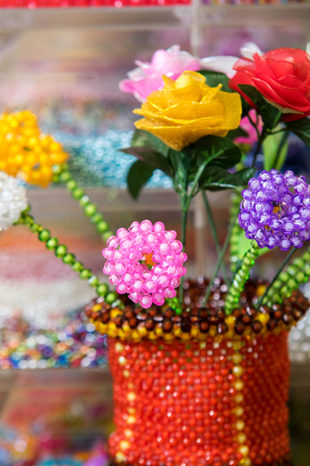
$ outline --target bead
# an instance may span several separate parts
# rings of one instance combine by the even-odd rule
[[[94,276],[90,277],[88,281],[89,285],[95,288],[98,287],[99,283],[100,283],[98,278],[99,277]]]
[[[51,250],[56,248],[58,244],[58,239],[57,237],[53,237],[49,239],[48,239],[46,243],[46,245],[47,249]]]
[[[91,217],[95,213],[97,209],[95,205],[91,203],[90,203],[84,207],[84,211],[86,216],[89,217]]]
[[[46,242],[50,237],[50,231],[46,229],[42,229],[38,235],[40,241]]]
[[[80,271],[79,274],[81,278],[82,279],[86,279],[88,280],[92,275],[92,273],[90,269],[88,269],[82,268],[84,269]]]
[[[67,247],[64,245],[60,245],[56,247],[55,251],[55,255],[58,257],[63,257],[67,252]]]
[[[107,284],[101,284],[96,287],[97,294],[100,296],[104,296],[103,297],[108,293],[109,289]]]
[[[71,176],[69,172],[67,171],[63,171],[60,175],[59,177],[60,181],[65,183],[68,182],[71,178]]]
[[[72,265],[75,261],[75,256],[73,254],[69,253],[70,254],[65,254],[62,259],[63,263],[70,265]]]
[[[76,188],[72,191],[72,194],[74,198],[79,200],[84,194],[84,193],[83,189],[82,189],[78,187]]]
[[[116,293],[112,292],[109,292],[105,297],[105,301],[110,304],[112,304],[117,298],[118,297]]]
[[[78,261],[77,261],[73,263],[72,266],[72,270],[74,270],[76,272],[81,272],[83,269],[84,268],[82,263]]]
[[[97,212],[98,213],[94,213],[96,214],[92,215],[90,219],[92,223],[97,224],[102,220],[102,216],[101,214]]]
[[[66,182],[66,184],[67,188],[71,191],[75,189],[77,186],[77,182],[75,180],[71,179],[70,180]]]
[[[107,231],[109,228],[109,226],[107,222],[103,220],[102,220],[98,223],[97,224],[97,229],[99,233],[103,233]]]
[[[102,236],[103,239],[106,243],[107,241],[113,234],[112,232],[108,230],[109,231],[104,232]]]

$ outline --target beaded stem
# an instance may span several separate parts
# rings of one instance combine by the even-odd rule
[[[37,234],[40,241],[44,243],[46,249],[53,251],[56,257],[61,259],[64,264],[68,265],[84,280],[88,280],[89,285],[95,289],[98,296],[104,297],[106,302],[112,304],[117,298],[117,293],[110,291],[108,284],[100,283],[100,282],[97,276],[93,274],[91,270],[85,267],[82,262],[76,260],[75,255],[69,252],[68,252],[66,244],[59,244],[59,241],[57,237],[52,237],[50,231],[34,220],[33,216],[29,214],[30,208],[27,208],[21,215],[20,219],[15,224],[20,224],[28,226],[32,232]]]
[[[282,303],[284,299],[290,297],[294,291],[298,289],[300,285],[306,283],[310,278],[310,246],[302,255],[294,260],[278,277],[270,288],[267,296],[269,299],[264,303],[269,307],[276,303]]]
[[[91,223],[95,225],[97,231],[100,235],[103,241],[106,241],[109,237],[113,235],[108,224],[104,219],[102,215],[98,210],[97,206],[89,200],[89,198],[85,192],[77,183],[73,178],[69,170],[67,165],[55,165],[53,168],[54,177],[53,175],[53,182],[60,182],[64,183],[74,199],[78,200],[85,213],[86,217],[90,219]]]
[[[230,221],[232,225],[232,230],[230,240],[230,262],[231,272],[235,274],[237,267],[237,263],[239,259],[238,253],[239,245],[238,247],[239,241],[239,237],[242,232],[242,230],[238,222],[236,219],[239,212],[240,204],[242,199],[240,189],[236,189],[233,194],[231,200]]]
[[[259,247],[256,242],[257,241],[252,241],[250,249],[246,252],[242,260],[242,263],[239,269],[236,273],[234,277],[231,285],[228,291],[225,302],[224,308],[227,315],[230,315],[233,311],[238,305],[241,293],[242,293],[245,284],[249,277],[250,271],[254,264],[259,252]]]
[[[272,296],[273,294],[273,288],[274,284],[281,275],[282,272],[286,266],[289,262],[294,253],[296,252],[297,248],[292,248],[291,250],[282,263],[271,282],[270,282],[261,298],[259,300],[257,304],[257,308],[258,308],[263,305],[266,300],[268,296]]]

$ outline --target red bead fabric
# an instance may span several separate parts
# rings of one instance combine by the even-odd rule
[[[220,341],[210,337],[202,342],[190,340],[186,342],[178,340],[168,342],[163,340],[134,342],[123,342],[118,339],[109,338],[109,359],[114,382],[115,423],[116,429],[109,441],[110,452],[116,463],[129,465],[168,466],[212,465],[217,466],[284,464],[289,457],[288,411],[287,405],[289,382],[289,364],[287,342],[287,331],[276,334],[269,334],[249,339],[245,337],[235,340],[224,339]]]
[[[0,8],[27,8],[31,9],[42,8],[70,8],[74,7],[78,8],[101,7],[113,7],[117,8],[128,7],[162,6],[185,4],[189,4],[191,0],[0,0]]]

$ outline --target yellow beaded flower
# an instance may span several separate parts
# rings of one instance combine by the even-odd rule
[[[68,154],[63,151],[61,144],[57,143],[50,135],[42,135],[35,115],[29,111],[22,111],[15,113],[5,113],[0,116],[0,171],[3,171],[12,176],[17,176],[24,179],[27,183],[38,185],[42,187],[47,187],[52,180],[53,174],[52,167],[55,165],[61,165],[65,163],[68,158]]]
[[[161,90],[151,93],[140,109],[135,109],[134,112],[145,117],[135,123],[137,129],[145,130],[155,135],[170,147],[178,151],[206,135],[226,136],[229,131],[238,127],[241,119],[241,99],[239,94],[221,91],[221,84],[214,88],[209,87],[201,74],[191,71],[185,71],[176,81],[164,76],[165,87]]]

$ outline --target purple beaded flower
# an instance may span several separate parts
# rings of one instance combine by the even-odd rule
[[[292,247],[301,247],[305,241],[309,239],[310,235],[310,187],[303,176],[297,176],[291,171],[287,171],[283,174],[274,169],[269,172],[265,171],[261,172],[258,178],[252,178],[249,182],[249,188],[242,192],[243,200],[240,207],[239,224],[245,231],[247,238],[256,240],[259,247],[267,247],[271,249],[278,246],[282,251],[286,251]]]
[[[166,231],[163,222],[157,222],[153,225],[150,220],[145,220],[140,223],[134,221],[128,229],[122,228],[118,229],[115,236],[111,236],[107,242],[107,246],[103,251],[103,256],[107,260],[102,271],[109,276],[110,283],[116,286],[116,291],[120,294],[128,293],[130,298],[133,302],[138,303],[144,308],[149,308],[152,304],[163,305],[165,298],[173,298],[176,294],[175,288],[179,286],[181,277],[186,273],[186,269],[183,265],[187,258],[186,254],[182,251],[183,247],[181,242],[176,239],[176,231]]]

